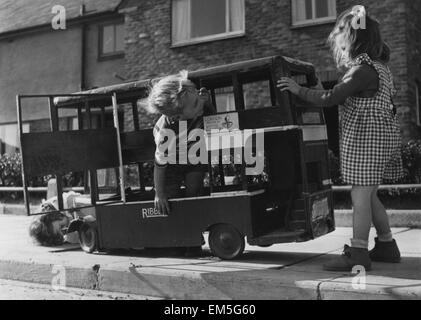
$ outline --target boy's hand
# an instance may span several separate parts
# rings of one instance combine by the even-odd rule
[[[202,87],[199,89],[199,93],[198,91],[199,95],[203,96],[201,95],[210,95],[208,90],[204,87]]]
[[[281,91],[289,91],[297,96],[301,87],[292,79],[290,78],[284,77],[277,81],[277,87],[281,89]]]
[[[202,89],[201,87],[198,93],[201,99],[205,100],[207,102],[211,102],[211,97],[209,92],[206,88],[202,87]]]
[[[156,196],[154,200],[155,209],[159,211],[160,213],[164,215],[168,215],[170,212],[170,208],[169,203],[167,198],[162,196]]]
[[[166,166],[160,166],[155,162],[154,171],[155,196],[154,203],[155,209],[159,212],[164,215],[168,215],[170,212],[170,208],[165,190]]]
[[[211,114],[216,113],[216,111],[215,107],[212,102],[211,94],[210,93],[206,88],[202,87],[198,92],[199,97],[204,101],[204,105],[208,112],[210,111]]]

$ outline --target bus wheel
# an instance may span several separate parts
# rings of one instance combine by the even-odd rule
[[[83,223],[79,230],[79,237],[80,245],[84,252],[91,253],[98,249],[98,237],[96,227],[93,226],[86,223]]]
[[[243,253],[245,246],[244,236],[239,233],[232,225],[226,224],[220,224],[211,228],[209,234],[209,244],[212,254],[224,260],[229,260],[234,259],[238,257]]]

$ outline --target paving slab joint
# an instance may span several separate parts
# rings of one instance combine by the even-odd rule
[[[99,276],[100,266],[99,264],[95,264],[92,268],[92,269],[94,272],[93,286],[93,290],[99,290],[101,289],[100,286]]]
[[[322,299],[321,290],[321,286],[323,282],[324,281],[320,281],[317,285],[316,290],[317,297],[315,298],[318,300],[324,300]]]
[[[323,299],[322,290],[322,285],[325,284],[331,283],[337,280],[338,279],[342,278],[345,275],[340,275],[338,276],[333,278],[326,281],[321,281],[318,283],[316,288],[317,300],[325,300]]]

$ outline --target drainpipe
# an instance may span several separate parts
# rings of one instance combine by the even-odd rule
[[[81,58],[80,81],[80,91],[84,91],[86,88],[86,79],[85,75],[86,59],[86,40],[87,26],[84,21],[81,26]],[[92,180],[93,175],[90,175],[90,170],[84,169],[84,175],[83,179],[84,183],[84,193],[87,194],[92,193],[88,182],[90,177]],[[85,4],[80,4],[80,15],[82,18],[85,14],[86,10]],[[79,119],[79,123],[83,123],[83,118]],[[91,125],[88,120],[88,129]],[[81,117],[83,113],[78,116]],[[79,131],[81,128],[79,125]],[[95,202],[96,198],[95,200],[92,202]],[[87,112],[88,110],[84,111]]]
[[[86,89],[86,79],[85,75],[86,59],[86,48],[87,26],[85,22],[83,22],[81,28],[81,62],[80,83],[80,90],[82,91]],[[86,10],[85,4],[80,5],[80,15],[82,18],[85,14]]]

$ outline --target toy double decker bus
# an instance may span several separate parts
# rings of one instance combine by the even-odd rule
[[[266,247],[278,243],[309,241],[331,232],[335,229],[331,183],[329,173],[327,132],[322,109],[298,100],[293,96],[276,88],[276,81],[282,76],[294,77],[301,85],[314,86],[317,81],[312,64],[281,56],[276,56],[208,68],[191,72],[188,77],[199,87],[206,87],[210,94],[218,113],[204,118],[208,162],[204,196],[170,199],[171,213],[165,216],[154,208],[154,190],[150,180],[151,171],[147,164],[153,163],[155,148],[152,129],[140,129],[138,100],[147,97],[151,81],[142,80],[92,90],[75,94],[35,96],[48,100],[51,119],[51,131],[39,133],[20,133],[25,199],[29,215],[29,198],[27,182],[30,176],[56,175],[59,209],[64,210],[62,195],[62,176],[69,172],[85,172],[85,186],[84,205],[79,207],[68,231],[78,231],[82,248],[87,252],[93,252],[124,248],[194,247],[202,245],[203,233],[208,233],[209,246],[213,254],[222,259],[235,259],[243,253],[246,244]],[[59,111],[64,109],[74,110],[78,124],[77,130],[59,130]],[[103,194],[104,168],[107,176],[114,175],[118,188]],[[127,170],[134,167],[138,185],[128,187]],[[35,97],[21,95],[17,97],[19,126],[22,129],[21,103],[23,99]],[[121,108],[126,119],[131,116],[132,129],[126,130],[123,126]],[[255,161],[254,166],[260,161],[261,170],[250,175],[253,164],[246,161],[247,156]]]

